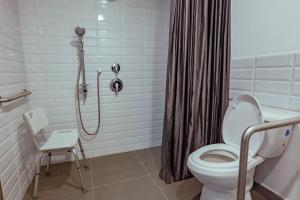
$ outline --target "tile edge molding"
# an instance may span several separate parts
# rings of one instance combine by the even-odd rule
[[[259,195],[266,199],[279,200],[285,200],[277,194],[272,191],[261,184],[255,181],[253,185],[253,186],[252,190],[256,191]]]

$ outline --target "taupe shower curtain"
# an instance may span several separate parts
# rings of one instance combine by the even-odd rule
[[[191,175],[187,167],[187,160],[190,153],[198,148],[208,144],[222,142],[222,138],[221,129],[223,116],[228,104],[229,82],[230,56],[230,0],[172,0],[171,6],[169,50],[167,72],[166,93],[162,151],[160,177],[167,183],[174,181],[178,181],[190,177]]]

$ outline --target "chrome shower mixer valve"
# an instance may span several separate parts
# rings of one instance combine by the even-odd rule
[[[110,81],[110,87],[113,92],[115,92],[115,95],[117,95],[119,91],[120,92],[123,88],[123,84],[122,80],[120,80],[117,76],[120,70],[120,65],[117,63],[113,64],[112,64],[111,68],[112,72],[114,72],[116,77]]]

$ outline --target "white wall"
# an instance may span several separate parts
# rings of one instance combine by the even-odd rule
[[[241,92],[248,92],[256,96],[263,106],[271,106],[300,112],[300,53],[296,53],[300,51],[300,28],[299,24],[300,14],[298,10],[300,9],[300,1],[296,0],[281,1],[267,0],[263,1],[259,0],[232,0],[232,59],[230,85],[230,93],[231,97]],[[300,195],[299,187],[300,183],[300,162],[299,158],[300,134],[300,130],[298,126],[294,132],[286,150],[280,158],[270,159],[265,162],[257,168],[256,180],[284,198],[291,200],[298,200]]]
[[[282,53],[300,51],[300,28],[299,24],[300,14],[299,10],[300,6],[300,1],[298,0],[232,0],[232,53],[233,57],[242,57],[262,55]]]
[[[33,144],[31,135],[27,130],[22,119],[22,114],[29,109],[29,103],[24,99],[10,104],[0,105],[0,179],[2,183],[4,196],[4,200],[21,200],[34,174],[34,162],[35,148]],[[26,82],[25,67],[23,61],[23,55],[18,16],[17,4],[16,0],[0,0],[0,76],[0,96],[12,95],[27,87]]]
[[[89,96],[83,110],[84,115],[84,122],[90,130],[95,130],[97,121],[96,86],[96,68],[101,67],[103,71],[101,78],[101,129],[98,136],[84,139],[84,146],[89,157],[97,156],[153,146],[161,144],[162,129],[163,123],[165,75],[166,66],[168,35],[169,1],[153,0],[116,0],[112,1],[86,0],[19,0],[19,10],[25,62],[27,72],[28,86],[34,94],[30,97],[30,103],[32,107],[41,106],[45,107],[49,115],[51,129],[62,128],[76,128],[76,119],[74,103],[74,89],[78,63],[76,55],[76,49],[69,44],[74,36],[74,28],[81,25],[87,29],[84,37],[86,57],[87,82],[90,86]],[[118,77],[123,80],[124,88],[117,98],[109,88],[109,81],[116,77],[111,71],[111,64],[118,62],[122,66]]]

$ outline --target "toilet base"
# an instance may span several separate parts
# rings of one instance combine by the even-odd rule
[[[207,186],[203,186],[201,194],[200,200],[237,200],[237,190],[219,191],[206,187]],[[245,196],[245,200],[252,200],[252,198],[249,190],[247,190]]]

